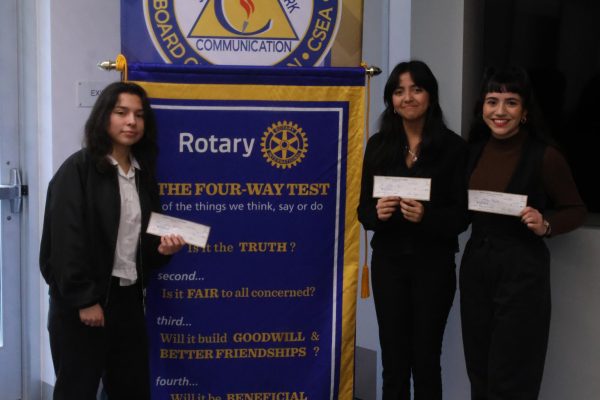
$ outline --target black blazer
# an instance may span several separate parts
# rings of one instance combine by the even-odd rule
[[[50,287],[50,295],[62,305],[78,309],[107,301],[108,288],[112,274],[120,214],[120,193],[116,165],[101,169],[95,164],[87,150],[83,149],[73,154],[63,163],[49,183],[46,202],[39,261],[42,275]],[[144,268],[160,266],[168,261],[169,257],[160,255],[157,250],[160,238],[145,233],[151,211],[159,211],[160,207],[157,186],[154,179],[143,168],[136,171],[136,180],[142,215],[141,233],[138,244],[137,267],[139,279],[144,280]]]

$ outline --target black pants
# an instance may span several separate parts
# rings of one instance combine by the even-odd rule
[[[461,314],[464,349],[468,374],[471,384],[471,399],[476,400],[537,400],[542,377],[548,339],[551,306],[550,299],[549,255],[546,245],[540,240],[525,242],[506,239],[471,238],[465,250],[460,270]]]
[[[442,398],[440,358],[443,335],[449,311],[453,301],[456,287],[454,253],[408,255],[389,257],[374,251],[372,261],[372,285],[379,330],[383,369],[383,400],[411,400],[410,380],[412,375],[415,400],[437,400]]]
[[[105,327],[88,327],[80,321],[78,310],[67,309],[51,298],[48,321],[51,351],[56,377],[53,400],[95,400],[100,380],[103,379],[104,388],[110,400],[131,399],[150,400],[147,340],[142,302],[138,285],[122,287],[118,283],[118,279],[113,278],[108,303],[104,310],[105,318]]]

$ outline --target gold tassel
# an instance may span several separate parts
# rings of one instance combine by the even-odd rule
[[[364,264],[362,270],[361,294],[361,299],[365,299],[370,297],[370,285],[369,272],[369,268],[367,264]]]
[[[363,229],[364,235],[364,262],[362,270],[361,291],[361,298],[365,299],[370,297],[370,284],[368,260],[369,248],[368,236],[366,230]],[[370,134],[369,129],[370,107],[370,80],[371,76],[367,74],[366,101],[366,116],[365,137],[365,141],[369,140]],[[366,69],[368,65],[362,61],[361,66]]]

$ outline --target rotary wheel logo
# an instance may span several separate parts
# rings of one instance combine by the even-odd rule
[[[261,142],[261,149],[263,156],[272,166],[284,169],[291,168],[301,162],[307,152],[308,144],[305,132],[297,124],[286,121],[280,121],[271,125],[263,135]]]

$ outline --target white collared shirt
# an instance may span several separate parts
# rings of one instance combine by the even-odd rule
[[[139,197],[136,185],[135,175],[136,175],[135,169],[141,169],[136,159],[131,156],[131,167],[126,174],[112,156],[108,155],[110,162],[118,167],[118,178],[120,194],[120,217],[114,258],[112,275],[120,278],[120,286],[126,286],[134,284],[137,280],[136,257],[141,227],[141,211]]]

